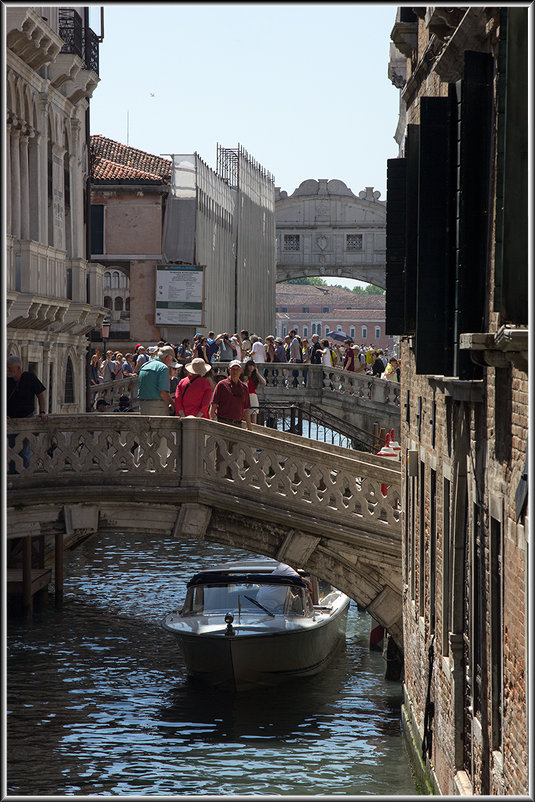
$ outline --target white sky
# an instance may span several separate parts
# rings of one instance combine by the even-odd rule
[[[137,5],[117,4],[104,5],[104,39],[100,46],[100,81],[91,99],[91,131],[155,155],[196,152],[215,170],[217,144],[227,147],[241,146],[275,178],[275,185],[291,194],[305,179],[341,179],[355,194],[371,185],[386,199],[386,160],[398,156],[394,134],[398,120],[399,92],[388,79],[389,43],[397,6],[392,4],[261,4],[189,3]],[[90,26],[100,34],[100,6],[90,7]],[[353,280],[333,279],[327,282],[355,286]]]

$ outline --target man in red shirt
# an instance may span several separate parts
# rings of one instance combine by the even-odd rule
[[[237,360],[231,360],[228,366],[229,377],[218,382],[213,393],[209,413],[211,419],[232,425],[241,427],[243,418],[246,422],[247,429],[252,430],[250,412],[250,401],[248,388],[246,384],[239,379],[242,372],[242,364]]]

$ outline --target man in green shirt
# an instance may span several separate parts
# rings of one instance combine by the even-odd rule
[[[169,367],[178,367],[175,358],[174,349],[170,346],[162,346],[152,360],[143,364],[139,371],[139,376],[137,397],[140,404],[140,414],[145,415],[152,415],[167,416],[171,414],[170,379]]]

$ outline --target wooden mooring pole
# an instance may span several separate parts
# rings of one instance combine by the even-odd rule
[[[31,620],[33,609],[32,578],[32,538],[30,536],[23,539],[23,566],[22,574],[23,586],[22,591],[24,613],[27,620]]]
[[[56,606],[60,606],[62,604],[63,594],[63,573],[64,569],[63,560],[64,556],[63,543],[63,534],[58,532],[55,536],[55,602]]]

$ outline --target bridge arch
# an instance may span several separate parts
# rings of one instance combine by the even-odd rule
[[[341,277],[363,281],[386,289],[386,202],[379,200],[381,193],[368,186],[356,196],[341,180],[307,179],[290,195],[276,187],[275,212],[277,243],[277,282],[304,277]]]

